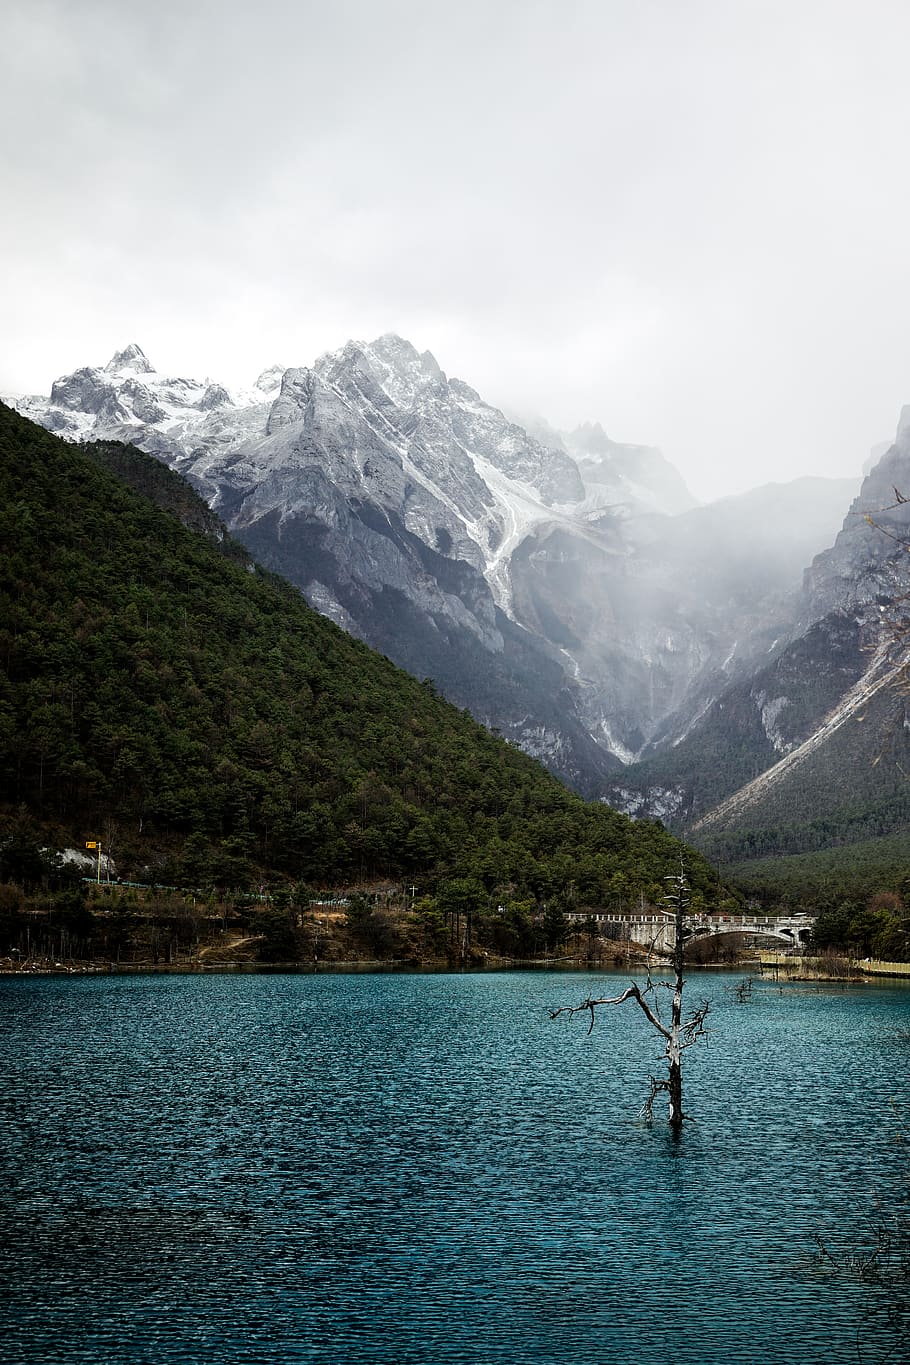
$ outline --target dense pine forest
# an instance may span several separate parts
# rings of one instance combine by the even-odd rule
[[[295,590],[260,568],[237,546],[180,477],[128,446],[71,446],[0,405],[0,783],[7,878],[30,837],[52,848],[102,838],[123,878],[242,889],[266,880],[319,887],[409,878],[424,892],[464,879],[494,896],[555,897],[582,906],[661,897],[666,874],[684,857],[697,904],[714,904],[721,891],[709,863],[652,822],[634,823],[599,803],[585,803],[533,761],[439,698],[432,684],[415,680],[311,610]]]

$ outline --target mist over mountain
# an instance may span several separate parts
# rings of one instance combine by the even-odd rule
[[[633,814],[659,816],[722,862],[739,864],[744,873],[755,863],[760,881],[773,879],[765,859],[781,860],[772,876],[788,875],[786,861],[793,860],[794,885],[822,884],[838,850],[856,846],[866,864],[898,877],[903,858],[892,839],[910,830],[910,713],[907,702],[907,546],[910,542],[910,509],[901,490],[910,487],[910,429],[902,419],[895,443],[873,464],[832,545],[817,555],[805,571],[789,637],[775,643],[766,662],[758,661],[715,698],[681,742],[628,769],[607,794],[613,804]]]
[[[15,399],[18,410],[68,439],[128,440],[182,472],[256,558],[294,583],[318,610],[419,677],[431,676],[445,694],[585,792],[598,793],[625,764],[681,742],[726,686],[799,629],[799,576],[804,566],[832,541],[852,491],[849,481],[797,481],[699,507],[672,466],[653,448],[614,442],[595,421],[559,433],[537,420],[530,431],[487,403],[465,381],[447,376],[431,354],[392,334],[366,344],[352,342],[303,368],[267,367],[247,390],[234,392],[216,381],[162,376],[138,345],[127,346],[101,368],[85,367],[54,382],[49,396]]]
[[[577,464],[588,493],[593,498],[600,488],[606,505],[620,501],[627,507],[643,511],[658,510],[672,514],[698,505],[679,472],[656,447],[616,442],[607,435],[599,422],[584,422],[570,431],[559,431],[543,418],[509,414],[512,420],[543,445],[571,456]]]

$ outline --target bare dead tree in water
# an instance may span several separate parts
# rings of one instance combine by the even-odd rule
[[[683,1021],[683,989],[684,917],[689,904],[689,886],[682,863],[679,872],[664,879],[671,885],[663,900],[674,912],[674,946],[673,955],[674,981],[652,981],[649,970],[646,984],[643,988],[633,981],[619,996],[599,998],[589,997],[578,1005],[561,1007],[550,1011],[550,1018],[587,1012],[590,1016],[588,1034],[593,1029],[597,1010],[600,1006],[619,1005],[633,999],[652,1026],[665,1040],[664,1056],[667,1066],[667,1077],[649,1077],[650,1091],[639,1115],[649,1122],[653,1120],[653,1108],[657,1097],[666,1091],[668,1098],[668,1118],[671,1128],[678,1132],[688,1117],[683,1110],[682,1085],[682,1054],[706,1033],[705,1021],[710,1011],[710,1002],[704,1001]],[[670,1019],[667,1024],[660,1015],[660,990],[671,991]]]
[[[726,986],[725,989],[728,993],[734,996],[738,1003],[743,1004],[751,1000],[752,996],[753,980],[751,976],[743,978],[734,986]]]

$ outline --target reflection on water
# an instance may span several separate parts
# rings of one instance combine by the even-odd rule
[[[0,1273],[5,1293],[3,1361],[164,1363],[279,1362],[510,1365],[677,1361],[677,1365],[856,1361],[858,1330],[868,1363],[889,1348],[876,1289],[817,1265],[813,1234],[846,1248],[864,1236],[877,1199],[890,1204],[903,1176],[891,1104],[902,1096],[906,1073],[907,988],[798,989],[757,986],[748,1004],[737,1004],[716,973],[692,982],[692,993],[711,993],[713,1032],[705,1048],[688,1053],[687,1110],[699,1117],[676,1145],[664,1126],[640,1127],[634,1119],[661,1047],[636,1009],[604,1013],[590,1038],[580,1023],[549,1021],[546,1007],[583,998],[597,975],[513,973],[490,975],[289,975],[33,979],[0,981],[0,1108],[3,1114]]]

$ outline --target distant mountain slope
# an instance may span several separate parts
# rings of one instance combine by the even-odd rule
[[[910,829],[910,722],[905,699],[894,690],[906,670],[906,659],[894,660],[883,646],[872,655],[862,675],[813,728],[810,735],[765,771],[688,826],[701,845],[723,854],[724,861],[773,853],[791,854],[889,835],[900,829]]]
[[[832,547],[818,556],[807,571],[797,614],[803,631],[774,651],[771,662],[750,671],[720,693],[680,744],[625,772],[608,794],[618,809],[663,817],[725,865],[761,858],[764,883],[773,879],[767,859],[862,845],[864,863],[876,866],[869,842],[910,833],[910,714],[907,703],[908,647],[906,634],[910,516],[899,490],[910,485],[910,432],[905,431],[869,474]]]
[[[108,446],[88,452],[62,441],[0,405],[0,815],[5,826],[23,808],[53,837],[76,842],[102,834],[123,872],[145,869],[162,878],[240,885],[262,875],[316,881],[408,875],[430,885],[442,876],[473,875],[491,891],[507,886],[540,896],[571,887],[587,902],[619,895],[659,895],[665,873],[685,850],[658,825],[636,825],[599,804],[586,805],[535,763],[309,608],[297,592],[261,569],[228,542],[189,490],[138,452]],[[684,853],[700,894],[709,895],[717,880],[698,854]],[[110,467],[172,509],[168,512],[128,488]],[[199,520],[205,534],[186,528]]]
[[[386,335],[369,344],[351,343],[306,368],[267,369],[245,393],[232,393],[220,383],[161,376],[136,345],[117,353],[103,369],[87,367],[54,382],[49,398],[17,399],[19,410],[71,439],[98,437],[132,441],[184,473],[258,559],[296,584],[313,606],[420,677],[431,676],[446,695],[588,793],[598,792],[625,762],[678,740],[737,670],[794,627],[788,592],[799,569],[834,537],[848,493],[825,481],[795,492],[785,487],[700,510],[658,450],[611,441],[596,423],[562,435],[542,426],[530,434],[401,338]]]
[[[780,758],[810,738],[830,711],[839,706],[846,691],[864,675],[869,663],[862,626],[854,617],[833,614],[775,654],[773,661],[723,689],[690,731],[679,743],[628,769],[608,787],[607,795],[618,808],[667,820],[674,828],[688,828],[716,805],[777,763]]]

